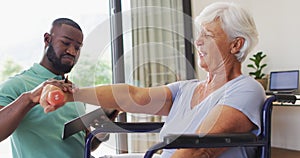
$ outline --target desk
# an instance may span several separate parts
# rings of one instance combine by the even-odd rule
[[[300,108],[298,108],[298,106],[300,107],[300,102],[298,99],[295,104],[287,103],[273,103],[272,121],[271,130],[272,131],[271,136],[271,146],[281,148],[295,150],[300,150]]]

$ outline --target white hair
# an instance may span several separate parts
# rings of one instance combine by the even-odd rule
[[[219,19],[222,25],[223,30],[226,32],[230,39],[233,39],[237,37],[241,37],[245,39],[245,41],[243,46],[239,53],[236,54],[238,61],[243,62],[251,50],[257,45],[258,41],[258,34],[257,32],[255,23],[252,17],[246,10],[239,6],[233,3],[225,2],[217,2],[208,6],[196,17],[195,21],[197,25],[201,25],[212,22],[217,19]]]

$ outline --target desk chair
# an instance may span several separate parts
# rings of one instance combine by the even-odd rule
[[[234,133],[212,134],[200,135],[202,134],[196,134],[178,135],[174,134],[164,137],[163,141],[156,144],[149,148],[145,154],[144,158],[151,158],[156,151],[163,149],[193,148],[208,148],[231,147],[243,146],[246,147],[258,147],[258,152],[256,157],[265,158],[270,158],[271,153],[271,120],[272,106],[274,101],[281,102],[285,102],[294,103],[298,99],[293,95],[275,95],[268,97],[264,103],[262,110],[262,133],[258,136],[250,132],[246,133]],[[89,134],[86,140],[85,153],[84,158],[90,158],[91,154],[90,147],[91,149],[91,142],[94,136],[98,133],[132,133],[159,132],[164,123],[155,123],[133,123],[111,122],[108,121],[95,126],[96,129]]]

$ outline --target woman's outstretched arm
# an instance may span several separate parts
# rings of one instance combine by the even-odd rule
[[[137,113],[153,114],[160,115],[168,115],[170,109],[172,104],[172,96],[171,92],[167,86],[163,86],[147,88],[143,88],[130,85],[126,84],[114,84],[110,85],[100,85],[92,87],[88,87],[80,88],[76,89],[73,93],[65,92],[66,100],[64,101],[68,102],[77,101],[100,106],[106,108],[111,108],[126,112]]]

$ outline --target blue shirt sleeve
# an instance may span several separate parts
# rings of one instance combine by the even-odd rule
[[[174,101],[178,91],[180,87],[180,85],[182,81],[178,81],[178,82],[171,83],[166,86],[170,89],[170,90],[172,94],[172,101]]]
[[[220,102],[228,106],[230,106],[240,111],[246,115],[249,119],[252,122],[258,127],[257,130],[252,131],[256,134],[259,134],[261,131],[261,114],[262,106],[266,98],[264,91],[260,84],[252,79],[253,78],[246,78],[248,79],[241,80],[233,85],[229,84],[226,89],[226,91]]]

